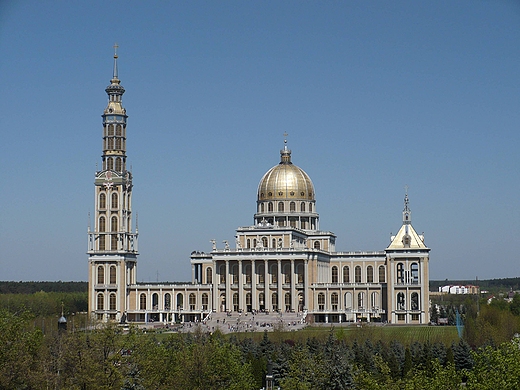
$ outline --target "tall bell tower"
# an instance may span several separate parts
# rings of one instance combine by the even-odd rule
[[[113,77],[110,84],[105,90],[108,95],[108,104],[102,115],[103,132],[102,137],[102,169],[96,172],[94,184],[95,192],[95,207],[92,231],[89,225],[88,232],[89,278],[89,312],[95,319],[103,321],[113,320],[124,321],[126,309],[128,305],[128,286],[136,283],[136,275],[138,248],[138,233],[132,231],[132,173],[127,170],[126,141],[127,114],[122,105],[122,96],[125,91],[118,78],[117,47],[115,44]]]

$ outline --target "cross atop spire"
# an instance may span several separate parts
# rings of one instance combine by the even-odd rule
[[[407,184],[405,187],[404,210],[403,208],[403,223],[406,224],[411,224],[411,211],[409,207],[408,188]]]
[[[288,136],[287,132],[284,132],[283,137],[284,135],[284,148],[280,151],[281,155],[281,160],[280,164],[291,164],[291,152],[287,147],[287,136]]]

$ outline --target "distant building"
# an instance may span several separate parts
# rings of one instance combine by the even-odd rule
[[[132,201],[133,177],[126,165],[127,114],[122,105],[122,96],[125,91],[118,78],[117,55],[114,55],[114,71],[111,83],[106,89],[109,100],[103,115],[103,136],[102,169],[95,174],[95,207],[94,226],[89,232],[89,311],[96,319],[143,323],[152,322],[199,321],[212,312],[299,311],[310,321],[329,323],[364,321],[386,321],[405,324],[425,324],[429,322],[429,249],[424,242],[424,236],[418,234],[412,226],[408,195],[405,195],[402,224],[397,234],[391,237],[389,246],[382,251],[359,252],[339,252],[335,250],[336,237],[332,232],[320,230],[314,186],[309,176],[292,162],[286,139],[279,162],[262,177],[258,187],[254,225],[237,228],[234,243],[225,242],[222,249],[213,239],[211,253],[195,251],[191,254],[192,281],[188,284],[157,283],[137,284],[138,231],[132,229]]]
[[[447,286],[443,286],[439,287],[439,292],[449,294],[479,294],[479,286],[469,285],[445,285]]]

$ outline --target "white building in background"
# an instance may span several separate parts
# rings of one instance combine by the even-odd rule
[[[408,195],[405,196],[401,227],[396,235],[392,236],[388,247],[380,251],[360,252],[335,251],[336,237],[332,232],[320,229],[313,183],[308,175],[293,163],[286,141],[280,153],[280,162],[269,170],[261,179],[258,187],[253,225],[237,228],[234,243],[225,241],[220,249],[214,239],[210,253],[195,251],[191,254],[192,282],[188,284],[166,283],[137,283],[138,232],[132,228],[132,175],[126,166],[127,114],[122,105],[122,96],[125,91],[118,78],[117,59],[115,54],[113,79],[106,89],[109,100],[103,115],[103,137],[102,169],[95,174],[95,208],[94,227],[88,231],[89,279],[89,310],[92,316],[102,321],[114,320],[140,323],[202,320],[209,312],[297,311],[306,313],[308,321],[335,323],[350,321],[388,321],[392,323],[425,324],[429,322],[428,270],[430,249],[424,244],[424,236],[417,234],[412,225]]]

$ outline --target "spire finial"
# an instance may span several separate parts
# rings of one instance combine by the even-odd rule
[[[118,78],[117,59],[118,57],[117,53],[117,50],[119,46],[118,46],[116,42],[113,47],[114,47],[114,71],[113,78],[116,79]]]
[[[287,147],[287,136],[288,136],[287,132],[284,132],[284,148],[280,151],[281,155],[281,160],[280,164],[291,164],[291,152]]]

